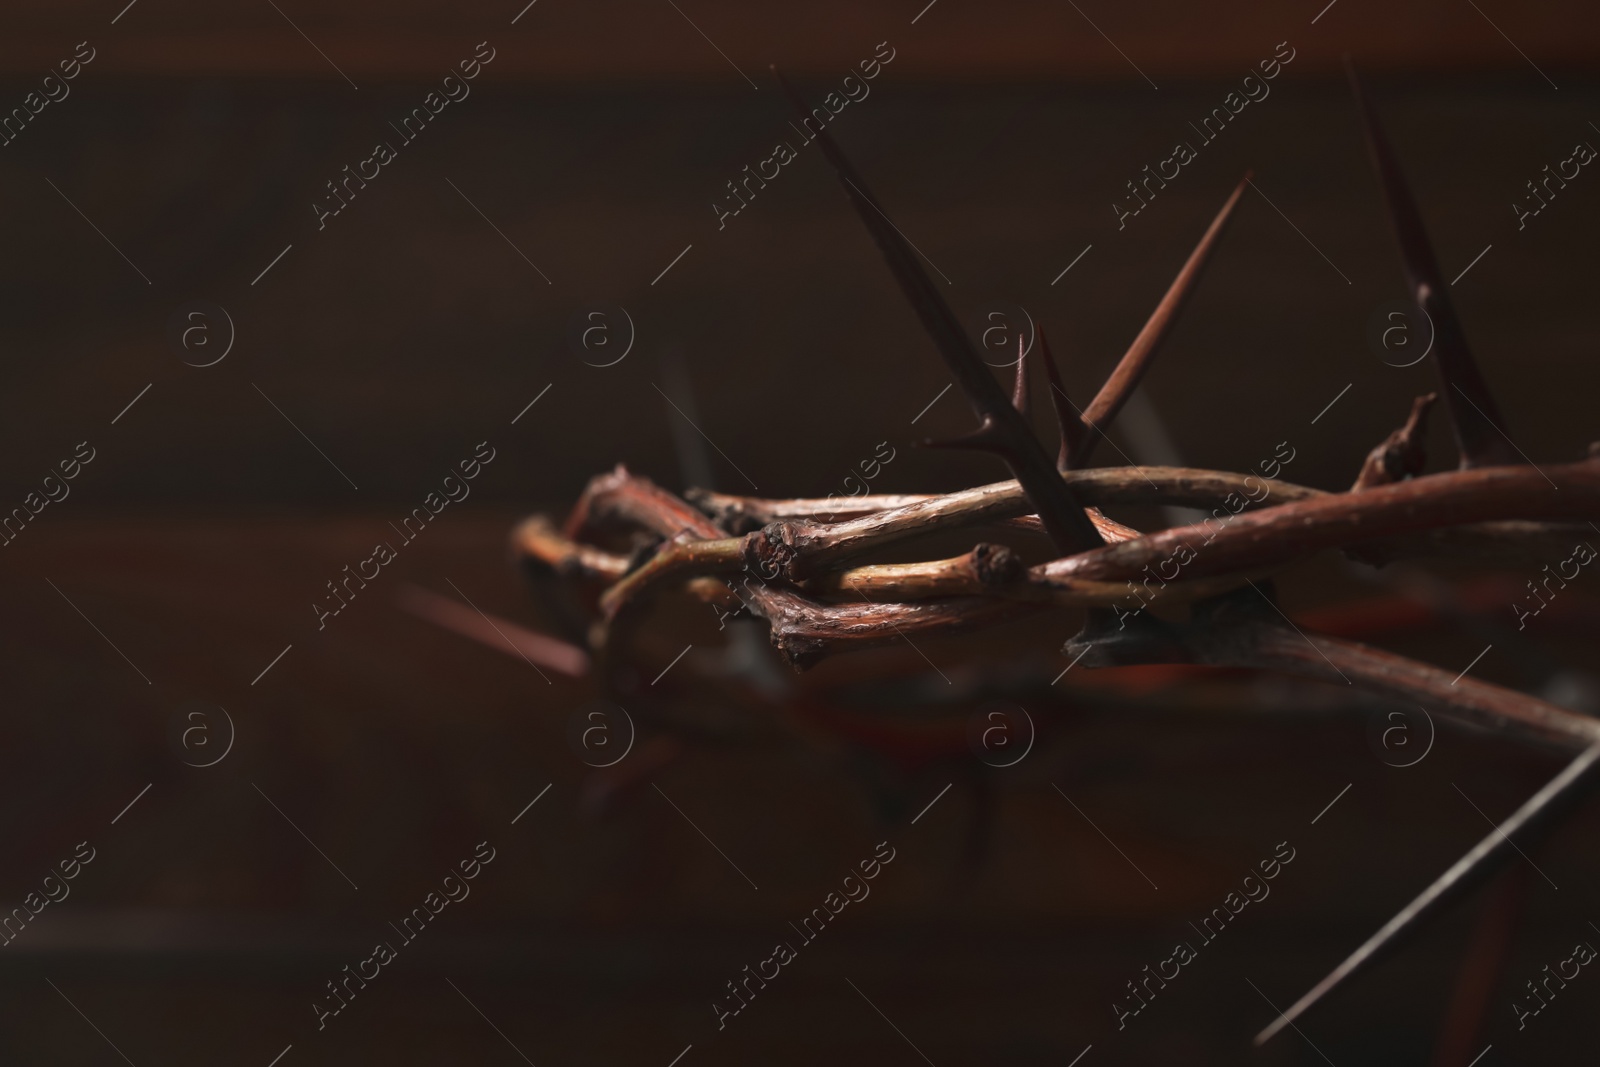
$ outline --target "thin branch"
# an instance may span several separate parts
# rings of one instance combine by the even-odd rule
[[[1273,568],[1315,552],[1447,527],[1515,518],[1600,520],[1600,462],[1589,461],[1537,470],[1526,467],[1505,467],[1444,473],[1350,494],[1327,494],[1250,477],[1179,469],[1143,468],[1142,472],[1171,478],[1170,502],[1189,504],[1197,499],[1180,491],[1233,485],[1220,508],[1200,524],[1169,529],[1044,564],[1048,577],[1120,581],[1137,577],[1145,566],[1180,567],[1185,578]],[[800,519],[777,520],[746,538],[746,562],[761,573],[797,581],[822,572],[863,551],[941,530],[1015,517],[1026,505],[1012,483],[998,483],[828,525]],[[1141,497],[1149,497],[1126,479],[1107,478],[1099,484]],[[1289,500],[1277,506],[1263,506],[1275,497]]]
[[[893,644],[907,638],[954,633],[1035,613],[1045,606],[1035,602],[987,597],[960,597],[924,600],[909,604],[880,604],[857,600],[853,603],[824,604],[789,593],[783,602],[761,612],[771,626],[771,642],[796,669],[807,670],[829,654]]]
[[[1532,467],[1493,467],[1444,473],[1347,494],[1326,494],[1276,507],[1208,518],[1200,524],[1169,529],[1046,564],[1049,574],[1106,581],[1137,577],[1146,566],[1179,567],[1186,578],[1277,566],[1321,550],[1450,526],[1507,519],[1600,520],[1600,462],[1592,461],[1549,467],[1544,474]]]
[[[805,519],[831,514],[843,522],[917,504],[945,501],[946,506],[960,511],[982,500],[997,509],[983,513],[984,522],[998,516],[1020,516],[1030,511],[1026,495],[1015,480],[945,494],[866,495],[846,498],[805,498],[775,499],[737,496],[696,489],[687,490],[686,497],[713,518],[715,522],[730,529],[748,531],[781,519]],[[1190,468],[1162,467],[1110,467],[1061,472],[1062,476],[1078,498],[1093,506],[1128,504],[1166,504],[1208,508],[1221,505],[1231,497],[1247,500],[1258,493],[1264,480],[1257,476]],[[1323,491],[1281,481],[1271,481],[1270,497],[1274,504],[1326,495]]]
[[[1600,721],[1512,690],[1468,676],[1459,679],[1449,671],[1359,643],[1331,637],[1301,634],[1274,623],[1227,631],[1219,627],[1196,639],[1201,661],[1219,665],[1285,670],[1340,683],[1348,682],[1373,693],[1410,701],[1464,725],[1496,731],[1512,731],[1520,737],[1577,749],[1600,741]]]
[[[573,539],[587,532],[618,522],[640,526],[665,538],[680,539],[685,535],[704,541],[726,541],[726,533],[696,508],[644,478],[630,474],[621,464],[611,472],[591,479],[569,517],[564,532]],[[597,644],[602,656],[599,674],[606,678],[610,661],[631,638],[633,626],[643,613],[639,611],[623,611],[620,604],[613,610]],[[750,608],[767,618],[795,607],[791,602],[801,599],[794,593],[757,583],[753,588],[747,584]],[[642,606],[646,601],[642,597],[630,602]]]
[[[676,496],[661,489],[645,478],[632,474],[620,463],[613,471],[592,478],[577,501],[564,526],[564,534],[575,539],[604,526],[608,522],[620,522],[642,527],[664,537],[673,537],[684,530],[704,540],[727,536],[711,519]]]
[[[1011,587],[1020,587],[1027,582],[1027,569],[1019,556],[1006,546],[981,542],[967,553],[951,559],[915,563],[869,565],[832,573],[813,584],[814,591],[831,595],[864,597],[872,602],[917,600],[959,596],[992,594]]]
[[[918,632],[958,628],[1054,604],[1131,607],[1154,595],[1174,604],[1216,594],[1266,576],[1280,566],[1316,549],[1338,547],[1388,535],[1391,549],[1402,543],[1395,535],[1411,531],[1420,550],[1445,532],[1427,526],[1557,502],[1600,518],[1599,462],[1551,468],[1568,493],[1529,492],[1529,468],[1503,468],[1447,473],[1354,494],[1311,494],[1296,502],[1230,517],[1216,530],[1203,525],[1138,536],[1113,546],[1037,565],[1020,581],[990,585],[953,576],[951,560],[889,569],[858,568],[849,578],[830,578],[814,587],[823,593],[857,586],[939,600],[957,588],[984,594],[936,605],[931,601],[829,606],[765,582],[823,577],[857,555],[934,530],[990,519],[1026,505],[1008,482],[838,524],[780,522],[742,539],[719,537],[695,541],[676,534],[654,559],[607,594],[606,607],[614,625],[626,604],[645,603],[656,584],[745,570],[742,586],[753,610],[773,624],[772,642],[798,663],[816,662],[821,656],[892,640],[896,629]],[[687,504],[643,480],[623,473],[596,478],[581,504],[591,518],[626,516],[652,530],[685,529]],[[781,558],[755,551],[774,530],[785,531],[787,555]],[[1175,471],[1162,476],[1180,484],[1207,481],[1212,472]],[[699,529],[721,532],[702,516]],[[984,598],[1011,603],[979,604]]]
[[[559,574],[591,580],[613,582],[623,577],[628,567],[628,558],[564,537],[547,516],[534,514],[514,527],[510,536],[510,546],[513,557],[538,561]]]
[[[1028,504],[1014,482],[1003,482],[942,495],[908,494],[854,497],[847,502],[817,498],[764,499],[691,491],[692,498],[722,523],[737,528],[831,513],[846,517],[831,525],[816,524],[810,535],[813,540],[882,544],[928,532],[990,522],[1016,521]],[[1430,512],[1444,522],[1461,523],[1398,535],[1372,529],[1331,538],[1358,559],[1379,564],[1402,558],[1422,556],[1489,558],[1509,554],[1512,561],[1545,558],[1583,528],[1563,523],[1544,523],[1519,519],[1480,521],[1455,512],[1454,499],[1472,499],[1487,472],[1451,472],[1405,482],[1424,497],[1435,497]],[[1064,475],[1080,496],[1092,504],[1166,504],[1207,508],[1257,508],[1270,503],[1273,510],[1314,500],[1332,501],[1333,515],[1348,523],[1359,523],[1363,508],[1345,496],[1280,481],[1267,482],[1250,475],[1183,468],[1097,468]],[[1159,560],[1175,552],[1173,541],[1193,541],[1197,527],[1185,527],[1147,536],[1169,538],[1150,553]],[[1593,495],[1580,492],[1558,501],[1577,510],[1577,518],[1593,517]],[[1502,514],[1516,511],[1516,501],[1502,500],[1491,509]],[[1534,499],[1535,514],[1562,494],[1546,494],[1547,499]],[[1200,542],[1211,536],[1215,518],[1201,524]],[[1292,512],[1280,520],[1292,527],[1302,513]],[[1595,463],[1591,461],[1556,471],[1581,471]],[[1519,491],[1537,490],[1524,476]],[[906,530],[883,529],[880,542],[878,527],[893,527],[905,522]],[[1244,536],[1244,526],[1224,536]],[[1229,532],[1239,523],[1238,517],[1227,521]],[[1269,486],[1268,497],[1261,498],[1262,486]]]
[[[803,519],[777,519],[753,534],[747,542],[750,565],[766,574],[778,574],[797,581],[826,569],[868,547],[876,547],[942,530],[1013,518],[1026,513],[1032,504],[1015,482],[1003,482],[924,500],[893,509],[827,525]],[[1072,482],[1103,491],[1103,502],[1145,502],[1159,497],[1162,502],[1209,503],[1233,498],[1230,508],[1247,507],[1270,492],[1265,481],[1245,476],[1177,468],[1135,468],[1139,477],[1130,478],[1126,469],[1110,468],[1070,474]],[[1324,496],[1318,491],[1278,485],[1286,498]],[[1256,489],[1245,488],[1254,480]]]
[[[694,540],[680,533],[661,546],[645,564],[614,583],[601,595],[600,606],[608,622],[629,601],[639,599],[657,586],[675,578],[739,573],[744,567],[743,538],[725,538]]]

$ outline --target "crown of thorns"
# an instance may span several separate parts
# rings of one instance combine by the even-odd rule
[[[1378,119],[1352,70],[1351,84],[1413,298],[1432,323],[1440,392],[1417,398],[1406,421],[1370,452],[1350,490],[1327,492],[1241,473],[1166,467],[1085,468],[1098,443],[1143,376],[1197,281],[1250,180],[1248,173],[1225,202],[1135,340],[1085,409],[1070,401],[1041,329],[1038,340],[1060,443],[1053,462],[1027,423],[1030,359],[1020,346],[1012,395],[1007,397],[900,233],[826,130],[815,138],[979,420],[976,430],[943,446],[985,450],[1004,460],[1014,479],[947,494],[767,500],[691,489],[683,499],[622,468],[592,479],[563,526],[533,515],[513,535],[513,551],[528,566],[601,588],[588,640],[602,684],[627,687],[625,665],[648,603],[659,593],[678,590],[766,621],[773,646],[799,670],[830,655],[928,634],[952,633],[1067,606],[1087,608],[1087,622],[1062,651],[1082,666],[1182,663],[1288,671],[1420,704],[1450,720],[1576,751],[1574,761],[1256,1037],[1264,1042],[1451,902],[1470,891],[1600,781],[1600,721],[1509,689],[1352,641],[1302,631],[1277,607],[1271,576],[1314,553],[1335,548],[1365,562],[1441,557],[1500,566],[1559,557],[1600,518],[1600,455],[1541,468],[1520,460],[1454,311],[1417,207]],[[911,563],[859,564],[862,555],[930,534],[988,524],[1043,531],[1057,557],[1029,568],[1004,545],[981,543],[956,558]],[[1142,533],[1104,517],[1098,507],[1127,504],[1194,506],[1212,514],[1202,523]],[[1422,439],[1429,410],[1442,393],[1460,453],[1459,470],[1425,475]],[[1190,605],[1189,619],[1172,623],[1131,608],[1130,591],[1149,587],[1152,566],[1161,569],[1160,599]],[[618,531],[646,537],[630,555],[607,550]],[[801,97],[783,84],[801,114]]]

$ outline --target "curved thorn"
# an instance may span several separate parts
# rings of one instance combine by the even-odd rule
[[[1095,445],[1109,428],[1117,413],[1139,383],[1160,345],[1170,331],[1184,303],[1197,284],[1204,267],[1248,184],[1251,174],[1248,170],[1211,223],[1140,332],[1083,414],[1086,428],[1075,464],[1080,466],[1086,463]]]
[[[1402,258],[1406,280],[1414,301],[1427,313],[1434,331],[1433,355],[1452,418],[1463,468],[1516,463],[1504,430],[1504,422],[1466,341],[1465,333],[1451,301],[1417,205],[1381,125],[1375,108],[1367,97],[1353,64],[1346,58],[1346,71]]]
[[[1442,875],[1344,961],[1255,1038],[1258,1047],[1296,1019],[1347,978],[1369,966],[1446,905],[1484,880],[1534,834],[1552,824],[1588,790],[1600,784],[1600,742],[1585,749],[1562,771]]]

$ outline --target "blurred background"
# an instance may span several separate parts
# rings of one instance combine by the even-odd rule
[[[671,489],[823,497],[888,443],[875,492],[933,492],[1000,479],[993,460],[912,446],[968,429],[971,415],[817,151],[802,145],[769,64],[818,102],[868,59],[893,57],[829,126],[976,336],[996,307],[1046,325],[1074,399],[1091,398],[1244,171],[1255,176],[1196,294],[1098,462],[1163,462],[1246,471],[1290,444],[1286,481],[1339,490],[1435,380],[1428,363],[1396,368],[1370,337],[1406,289],[1340,65],[1359,63],[1418,197],[1472,343],[1520,449],[1536,463],[1575,461],[1595,436],[1592,326],[1600,189],[1586,169],[1538,206],[1526,185],[1600,137],[1596,12],[1581,3],[930,3],[344,3],[14,2],[0,16],[0,506],[38,512],[7,531],[0,906],[19,907],[86,841],[95,859],[0,947],[0,1048],[16,1063],[799,1064],[1440,1063],[1548,1062],[1589,1046],[1600,979],[1577,979],[1521,1030],[1511,1005],[1526,981],[1600,935],[1592,804],[1504,877],[1261,1051],[1249,1039],[1557,770],[1560,755],[1411,720],[1404,752],[1382,738],[1387,710],[1305,683],[1241,675],[1178,683],[1147,672],[1060,673],[1073,613],[772,674],[815,713],[727,706],[696,685],[765,645],[698,602],[664,602],[641,637],[641,680],[667,666],[624,761],[600,770],[572,738],[598,688],[427,623],[403,606],[427,593],[543,633],[557,630],[507,558],[508,530],[530,512],[563,516],[590,477],[621,463]],[[1593,576],[1576,581],[1561,612],[1518,634],[1509,605],[1529,575],[1475,576],[1446,596],[1434,572],[1377,573],[1324,557],[1279,580],[1286,610],[1434,663],[1478,675],[1595,712]],[[896,852],[871,889],[720,1030],[713,1003],[883,841]],[[1297,857],[1197,960],[1120,1030],[1112,1003],[1284,841]],[[485,840],[496,853],[470,888],[324,1025],[336,981]],[[971,718],[1000,696],[1028,708],[1038,743],[1012,767],[988,767],[967,744]],[[495,457],[413,544],[391,530],[483,442]],[[399,557],[322,629],[312,604],[385,539]],[[1266,59],[1292,57],[1212,142],[1193,130]],[[1182,140],[1198,154],[1134,216],[1128,186]],[[734,215],[728,187],[783,140],[799,152]],[[481,70],[408,139],[397,125],[473,57]],[[395,149],[376,177],[331,191],[383,141]],[[1442,416],[1430,436],[1430,470],[1456,462]],[[86,461],[64,497],[44,479],[75,455]],[[1115,515],[1144,529],[1168,521],[1154,508]]]

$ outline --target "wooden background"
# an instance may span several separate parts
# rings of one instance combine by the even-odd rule
[[[912,448],[967,421],[948,380],[830,177],[809,149],[720,232],[710,202],[789,131],[767,63],[782,63],[815,98],[885,39],[898,55],[834,128],[888,211],[939,271],[964,318],[1006,300],[1048,324],[1074,397],[1091,395],[1245,168],[1257,181],[1144,391],[1171,449],[1191,464],[1245,469],[1291,441],[1291,481],[1337,489],[1432,381],[1427,367],[1386,367],[1365,339],[1371,316],[1404,289],[1337,65],[1344,51],[1363,62],[1433,232],[1455,298],[1519,446],[1538,462],[1575,458],[1595,436],[1592,307],[1600,195],[1586,171],[1520,232],[1510,206],[1528,180],[1597,133],[1594,12],[1575,3],[1512,8],[1460,3],[1299,5],[933,5],[743,5],[533,5],[368,5],[232,8],[141,0],[112,23],[121,4],[13,4],[0,27],[0,103],[17,102],[82,39],[98,56],[0,155],[0,502],[11,507],[83,439],[98,457],[0,556],[4,570],[1,902],[18,901],[85,838],[100,856],[0,957],[0,1043],[9,1061],[88,1064],[131,1063],[304,1063],[514,1063],[565,1064],[749,1062],[898,1064],[931,1063],[1110,1063],[1324,1063],[1296,1034],[1251,1053],[1249,1035],[1285,1006],[1476,840],[1507,813],[1556,770],[1553,756],[1446,731],[1416,768],[1387,768],[1368,746],[1368,710],[1336,694],[1244,677],[1131,701],[1125,688],[1087,677],[1028,704],[1050,727],[1017,769],[983,774],[961,755],[907,767],[775,716],[757,738],[668,750],[643,737],[631,786],[606,794],[565,740],[592,689],[439,630],[395,605],[414,586],[547,630],[505,560],[504,534],[522,513],[566,508],[589,476],[622,461],[676,489],[686,478],[684,405],[711,441],[710,480],[724,491],[825,495],[882,440],[898,449],[877,485],[889,492],[949,488],[999,476],[990,462]],[[1519,1034],[1509,1002],[1597,921],[1591,809],[1533,854],[1519,944],[1485,1013],[1482,1064],[1569,1060],[1593,1039],[1583,978]],[[1433,1047],[1481,895],[1302,1025],[1332,1063],[1422,1063]],[[500,850],[474,890],[319,1035],[310,1002],[482,839]],[[708,1003],[882,839],[900,852],[876,886],[721,1034]],[[1273,890],[1120,1034],[1109,1003],[1283,839],[1299,851]],[[498,458],[372,588],[320,633],[309,604],[484,439]],[[312,201],[484,39],[498,52],[474,85],[320,232]],[[1296,60],[1121,232],[1110,203],[1284,39]],[[1498,644],[1474,673],[1584,702],[1593,629],[1556,627]],[[1049,681],[1072,618],[924,649],[946,673],[1016,670]],[[724,636],[703,607],[665,608],[648,653],[658,667],[692,641],[673,700],[692,710]],[[225,307],[238,340],[216,367],[187,367],[167,338],[170,318],[191,299]],[[570,322],[595,300],[627,308],[638,340],[616,367],[588,367],[567,341]],[[213,769],[185,767],[172,731],[193,699],[226,706],[239,731],[234,750]],[[1331,560],[1289,574],[1284,603],[1296,616],[1379,592]],[[1492,639],[1473,628],[1383,638],[1434,663],[1460,668]],[[905,649],[823,667],[804,685],[843,685],[872,662],[923,669]],[[1139,460],[1162,451],[1161,435],[1124,425],[1114,443]],[[1433,467],[1452,463],[1444,428],[1434,427]]]

